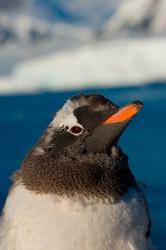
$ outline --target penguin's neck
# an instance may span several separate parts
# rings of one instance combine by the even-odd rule
[[[23,163],[21,170],[15,175],[15,180],[19,181],[25,185],[27,189],[40,193],[53,194],[69,197],[79,196],[89,198],[93,197],[101,199],[105,199],[112,198],[117,199],[126,193],[129,187],[136,186],[136,182],[128,166],[128,158],[122,153],[119,155],[109,155],[104,153],[92,154],[84,154],[79,152],[79,147],[77,144],[73,144],[62,154],[57,157],[55,157],[54,153],[50,152],[37,156],[30,153]]]

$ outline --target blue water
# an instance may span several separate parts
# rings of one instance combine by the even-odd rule
[[[166,131],[166,85],[157,84],[138,87],[123,88],[107,89],[97,89],[92,91],[106,96],[118,104],[122,105],[137,99],[144,102],[144,108],[140,113],[133,121],[127,129],[121,139],[120,144],[129,156],[131,168],[138,180],[148,185],[147,195],[150,209],[150,214],[152,218],[152,234],[153,242],[157,245],[159,250],[166,250],[165,240],[166,236]],[[78,93],[78,91],[73,92],[50,93],[32,94],[34,95],[2,96],[0,98],[0,186],[0,209],[4,203],[10,183],[9,178],[14,171],[19,168],[21,162],[25,154],[33,145],[47,126],[55,112],[60,108],[67,98],[74,94]],[[89,89],[83,92],[91,92]]]

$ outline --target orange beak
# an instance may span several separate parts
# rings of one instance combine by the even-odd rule
[[[103,122],[103,124],[107,124],[118,123],[126,121],[131,119],[140,111],[143,106],[143,105],[140,101],[136,101],[126,106],[121,108],[118,112],[113,115],[112,115]]]
[[[87,137],[86,142],[86,148],[87,152],[91,152],[95,153],[102,152],[107,152],[111,145],[116,145],[118,141],[119,138],[128,125],[131,119],[140,111],[143,106],[143,104],[139,101],[135,101],[121,108],[115,113],[111,115],[100,125],[94,129],[91,136]]]

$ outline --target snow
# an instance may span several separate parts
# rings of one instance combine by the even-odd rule
[[[118,7],[113,16],[110,17],[101,28],[101,32],[103,37],[111,38],[112,37],[118,37],[122,36],[124,37],[136,35],[135,36],[147,35],[149,36],[156,35],[161,35],[166,34],[166,20],[165,16],[166,10],[166,0],[138,0],[140,1],[132,0],[126,0],[120,3]]]
[[[60,22],[52,23],[46,20],[32,17],[24,14],[11,14],[9,15],[0,13],[0,74],[5,74],[11,71],[14,65],[15,65],[20,61],[37,56],[43,54],[49,53],[51,51],[56,51],[61,49],[73,47],[77,47],[89,42],[93,39],[92,34],[88,27],[81,26],[64,23]]]
[[[147,82],[156,81],[162,81],[166,80],[166,72],[165,68],[166,62],[166,38],[138,38],[136,39],[131,39],[115,40],[108,42],[103,42],[77,48],[73,49],[65,50],[36,58],[18,64],[11,75],[0,77],[0,94],[25,93],[35,92],[45,90],[54,91],[58,90],[79,89],[91,87],[99,87],[108,86],[106,87],[133,85],[143,84]]]

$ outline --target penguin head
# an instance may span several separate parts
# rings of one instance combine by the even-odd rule
[[[63,152],[65,148],[73,144],[78,140],[82,139],[84,153],[105,153],[110,150],[113,145],[116,145],[120,136],[131,120],[139,111],[143,105],[140,101],[135,101],[129,104],[122,108],[120,108],[114,103],[103,96],[99,95],[92,94],[90,95],[80,95],[72,97],[71,99],[67,101],[60,111],[58,111],[42,137],[39,141],[34,150],[34,154],[42,154],[51,151],[56,155]]]
[[[135,185],[135,180],[128,166],[128,158],[116,145],[120,136],[131,120],[138,112],[142,106],[141,102],[136,101],[124,107],[120,108],[102,95],[81,95],[72,97],[56,114],[46,131],[36,145],[27,155],[20,170],[14,175],[14,180],[22,183],[29,189],[38,193],[46,193],[69,197],[78,196],[92,198],[92,197],[107,198],[112,197],[117,198],[124,194],[129,187]]]

